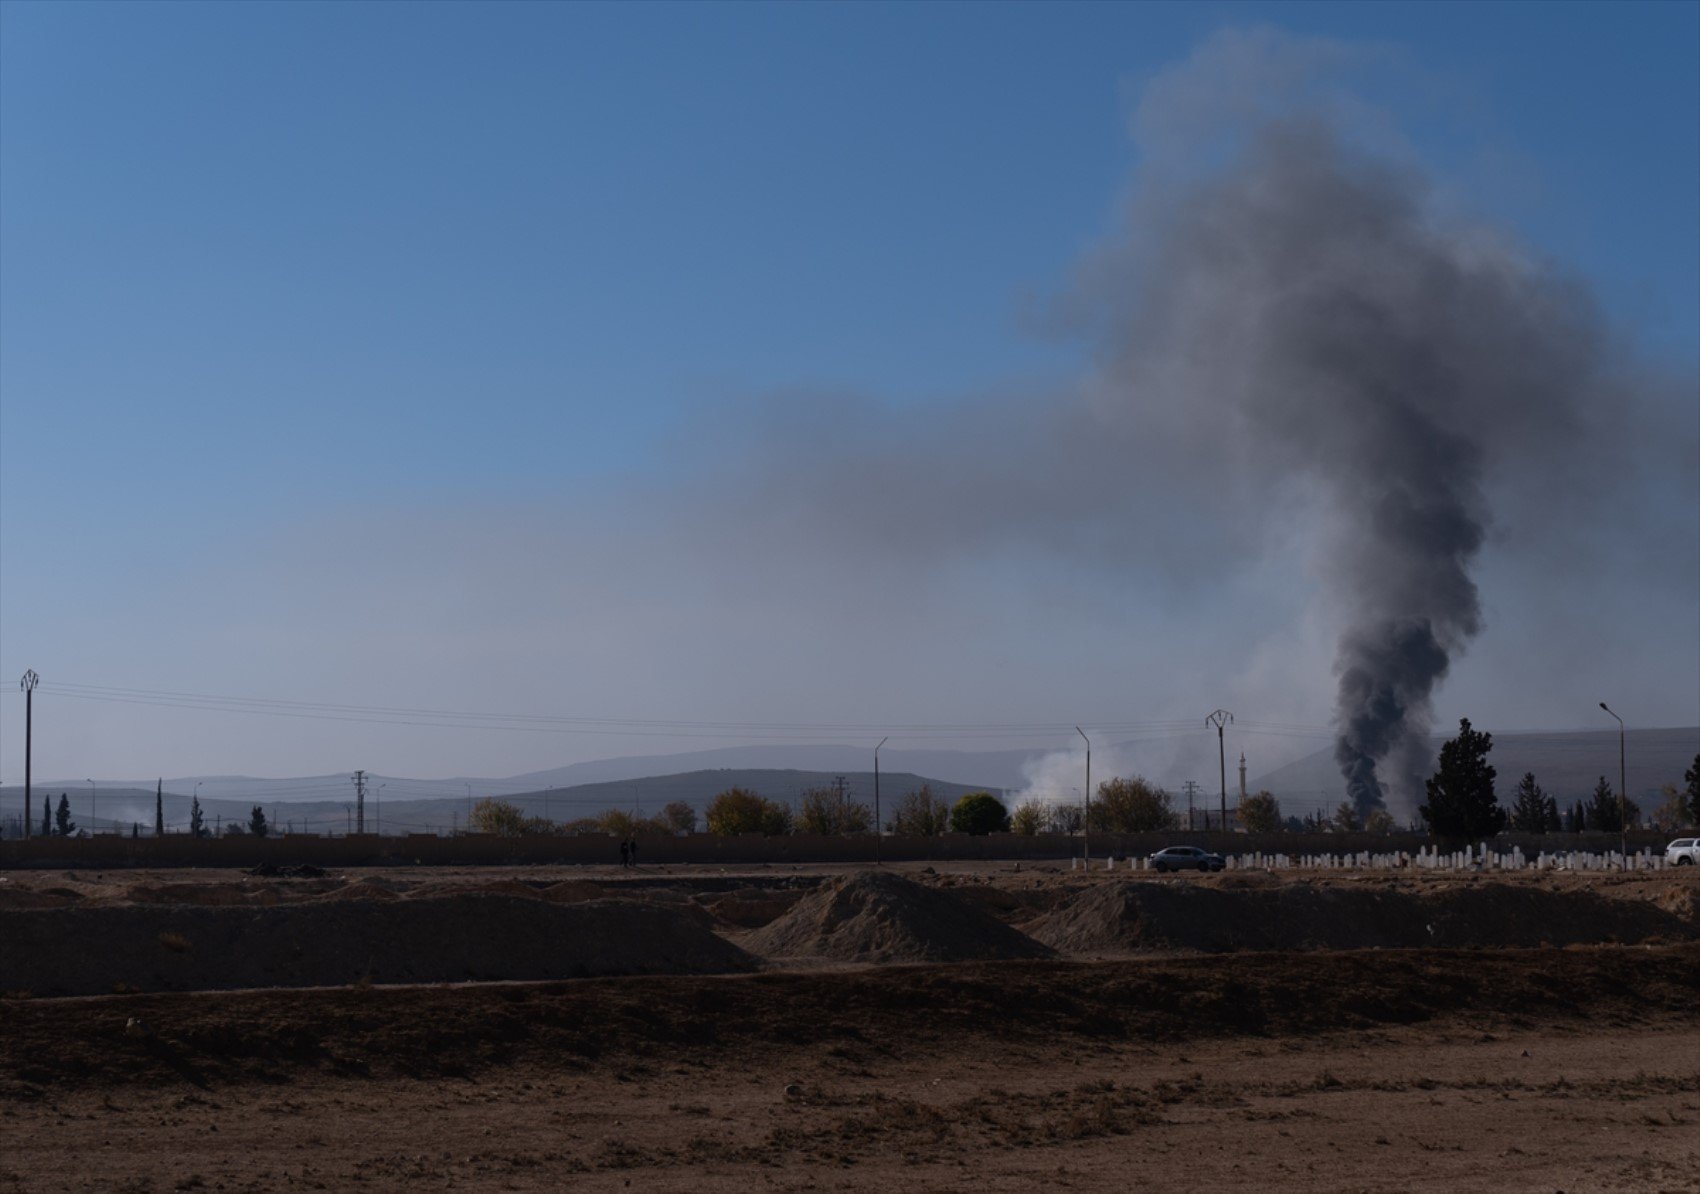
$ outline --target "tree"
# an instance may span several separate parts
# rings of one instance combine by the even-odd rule
[[[1333,832],[1354,833],[1363,830],[1363,825],[1356,803],[1350,799],[1342,802],[1335,811],[1329,822],[1329,827]]]
[[[1680,828],[1687,823],[1686,794],[1674,785],[1668,783],[1661,786],[1661,795],[1665,797],[1664,803],[1653,813],[1651,819],[1655,827],[1668,833]]]
[[[134,840],[139,839],[139,822],[132,822],[132,839]]]
[[[950,818],[951,829],[955,832],[978,835],[1009,831],[1010,821],[1006,806],[988,792],[969,792],[959,799],[951,811]]]
[[[1249,833],[1272,833],[1281,831],[1283,827],[1279,804],[1274,795],[1265,789],[1242,798],[1238,807],[1238,816],[1241,826]]]
[[[1017,805],[1011,814],[1011,831],[1019,835],[1026,836],[1034,836],[1046,830],[1051,822],[1051,814],[1049,808],[1041,801],[1030,799]]]
[[[161,777],[156,784],[156,814],[155,837],[163,837],[165,826],[163,815],[163,782]]]
[[[1171,798],[1166,791],[1137,775],[1130,778],[1114,778],[1100,783],[1087,815],[1092,829],[1105,832],[1126,833],[1152,832],[1168,829],[1172,821]]]
[[[193,838],[199,839],[208,836],[208,832],[204,824],[204,816],[197,796],[193,796],[190,813],[190,831]]]
[[[662,810],[661,819],[674,833],[694,833],[697,827],[698,815],[693,806],[683,801],[676,801],[668,804]]]
[[[1545,832],[1557,832],[1562,830],[1563,823],[1555,797],[1547,796],[1546,805]]]
[[[43,798],[42,806],[43,814],[40,836],[44,838],[52,836],[51,807],[51,797]]]
[[[950,808],[931,792],[930,785],[924,783],[919,789],[910,791],[900,798],[889,822],[892,834],[910,836],[934,836],[944,833],[949,825]]]
[[[533,836],[548,833],[553,825],[542,818],[528,817],[520,807],[509,802],[485,797],[475,805],[468,819],[469,832],[499,836]]]
[[[751,833],[779,836],[790,832],[791,813],[785,806],[740,788],[731,788],[717,795],[707,808],[706,819],[709,832],[721,836]]]
[[[1364,829],[1368,832],[1379,835],[1387,835],[1393,833],[1397,828],[1397,823],[1391,814],[1384,808],[1374,808],[1364,822]]]
[[[1514,801],[1509,818],[1510,828],[1519,832],[1538,833],[1543,832],[1546,826],[1549,800],[1544,791],[1536,781],[1532,772],[1527,772],[1516,788]]]
[[[1050,811],[1050,830],[1055,833],[1073,835],[1081,833],[1084,826],[1084,812],[1079,804],[1057,804]]]
[[[1638,821],[1639,809],[1635,802],[1628,800],[1620,802],[1606,778],[1601,775],[1586,807],[1587,826],[1596,832],[1611,833],[1621,832],[1626,826],[1625,819],[1630,827]]]
[[[1697,753],[1693,765],[1685,771],[1684,778],[1686,786],[1684,790],[1687,798],[1686,820],[1689,825],[1700,825],[1700,753]]]
[[[1507,814],[1496,802],[1494,791],[1495,768],[1486,761],[1492,746],[1491,734],[1474,731],[1468,719],[1462,719],[1458,736],[1446,742],[1441,748],[1438,771],[1425,783],[1427,802],[1419,810],[1431,833],[1445,840],[1477,840],[1494,835],[1504,827]]]
[[[872,813],[867,805],[849,799],[841,783],[830,786],[807,789],[803,792],[797,822],[797,832],[825,836],[834,836],[867,832],[872,825]]]
[[[62,792],[55,814],[55,826],[54,831],[57,836],[68,837],[75,833],[77,828],[71,817],[68,794]]]
[[[248,832],[258,837],[265,838],[269,832],[269,828],[262,806],[256,804],[252,809],[248,825]]]
[[[1581,802],[1576,802],[1566,811],[1564,829],[1569,832],[1580,833],[1586,831],[1586,822],[1585,809]]]

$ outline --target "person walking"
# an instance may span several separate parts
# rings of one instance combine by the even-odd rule
[[[620,854],[620,864],[622,868],[629,866],[629,848],[626,840],[622,839],[619,846]]]

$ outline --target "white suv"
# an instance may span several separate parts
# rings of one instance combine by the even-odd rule
[[[1667,865],[1676,866],[1700,864],[1700,838],[1681,838],[1668,843],[1665,853],[1665,861]]]

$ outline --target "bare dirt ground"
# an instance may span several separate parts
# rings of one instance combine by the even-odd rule
[[[965,1189],[1700,1190],[1700,951],[1696,876],[1229,875],[1128,887],[1133,876],[985,865],[902,871],[906,881],[845,880],[824,869],[380,871],[295,878],[220,872],[8,873],[0,884],[0,926],[10,943],[36,913],[157,908],[193,937],[197,907],[285,914],[292,905],[361,909],[406,900],[489,912],[551,902],[589,913],[611,896],[672,912],[749,956],[753,973],[678,964],[667,972],[552,981],[386,985],[365,975],[336,986],[6,998],[0,1011],[0,1189],[130,1190],[457,1187],[530,1190]],[[1378,936],[1440,909],[1460,948],[1376,948]],[[1266,939],[1214,924],[1222,915],[1281,919],[1295,948],[1246,948]],[[1586,920],[1585,943],[1505,947],[1505,938],[1578,935],[1541,919]],[[1360,923],[1365,940],[1344,946],[1304,918]]]

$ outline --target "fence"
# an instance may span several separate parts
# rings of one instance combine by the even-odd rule
[[[134,838],[116,835],[0,841],[0,868],[245,867],[309,863],[320,866],[606,864],[619,861],[618,840],[607,836],[515,837],[476,835],[339,836],[289,835],[195,839],[182,835]],[[1616,834],[1503,835],[1484,847],[1490,854],[1455,863],[1416,835],[1169,833],[1091,835],[1091,864],[1125,867],[1168,845],[1191,844],[1222,854],[1232,866],[1324,869],[1339,866],[1520,869],[1527,865],[1558,865],[1540,860],[1566,858],[1565,869],[1602,869],[1619,848]],[[889,862],[1082,861],[1087,842],[1080,835],[948,834],[932,837],[691,835],[639,837],[639,863],[646,865],[781,865]],[[1640,831],[1629,834],[1630,847],[1642,858],[1662,857],[1666,835]]]

